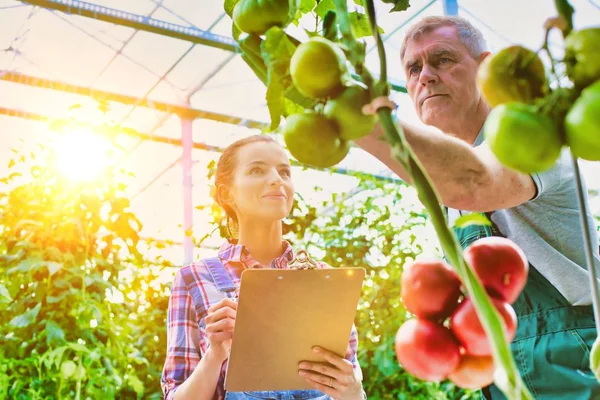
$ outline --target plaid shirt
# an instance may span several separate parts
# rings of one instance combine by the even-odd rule
[[[166,400],[172,400],[176,390],[192,373],[207,350],[209,343],[205,330],[205,317],[209,308],[227,296],[237,298],[239,294],[240,275],[245,268],[263,268],[242,245],[226,242],[221,246],[218,256],[237,288],[236,291],[228,294],[218,291],[205,264],[201,260],[185,266],[176,272],[173,283],[169,303],[167,325],[167,353],[161,380],[162,389]],[[356,372],[361,370],[356,356],[358,341],[356,327],[353,325],[345,358],[352,362]],[[288,263],[294,256],[292,246],[285,240],[282,245],[284,251],[282,255],[273,261],[272,268],[288,269]],[[214,398],[220,400],[224,399],[225,395],[224,385],[227,361],[222,366]],[[318,262],[318,268],[331,268],[327,264]],[[193,281],[184,282],[183,276],[192,277]]]

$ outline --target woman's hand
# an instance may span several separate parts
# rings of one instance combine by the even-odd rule
[[[207,315],[205,319],[206,331],[210,345],[208,349],[214,358],[222,362],[226,360],[229,356],[233,334],[237,308],[237,303],[231,299],[227,298],[220,301],[208,309]]]
[[[311,386],[337,400],[363,400],[363,390],[361,380],[361,373],[354,371],[352,363],[346,359],[328,350],[316,347],[312,350],[323,357],[326,362],[322,362],[302,361],[299,366],[299,375],[303,377]]]

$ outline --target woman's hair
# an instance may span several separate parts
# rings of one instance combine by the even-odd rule
[[[231,186],[232,184],[234,174],[238,164],[237,154],[242,147],[248,144],[259,142],[276,143],[271,137],[264,135],[253,135],[243,139],[237,140],[226,148],[221,155],[217,164],[215,178],[215,200],[223,209],[227,213],[228,220],[230,219],[237,223],[237,217],[234,210],[230,207],[220,198],[219,189],[221,185]]]

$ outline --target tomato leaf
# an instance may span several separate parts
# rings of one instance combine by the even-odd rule
[[[6,287],[2,284],[0,284],[0,303],[8,303],[12,301],[12,299]]]
[[[564,18],[568,25],[562,30],[563,37],[565,37],[572,31],[573,27],[573,15],[575,11],[571,5],[568,0],[555,0],[555,5],[560,15]]]
[[[63,342],[65,340],[65,336],[64,332],[57,323],[51,320],[47,320],[45,329],[46,333],[46,340],[48,345],[50,345],[54,342],[59,343]]]
[[[305,109],[303,106],[296,103],[286,98],[284,100],[284,114],[285,116],[303,112]]]
[[[297,26],[299,25],[299,21],[302,17],[304,15],[310,12],[314,9],[317,4],[316,0],[290,0],[290,2],[294,2],[296,4],[290,4],[290,13],[291,19],[290,23],[291,23]]]
[[[327,39],[333,41],[337,41],[338,31],[336,23],[336,16],[335,11],[329,10],[325,15],[323,19],[323,36]]]
[[[13,318],[9,323],[9,325],[15,328],[21,328],[26,327],[32,324],[36,319],[39,313],[42,304],[38,303],[33,309],[29,309],[24,313]]]
[[[336,7],[338,26],[342,36],[342,47],[347,56],[348,59],[352,65],[363,65],[364,63],[366,52],[366,45],[364,41],[360,41],[355,39],[354,29],[351,14],[354,14],[348,12],[346,3],[340,0],[337,2]],[[358,17],[353,17],[358,20]]]
[[[61,269],[62,269],[63,265],[62,263],[54,262],[46,262],[46,266],[48,269],[50,276],[52,276]]]
[[[237,41],[242,33],[240,29],[239,29],[235,23],[232,23],[232,35],[233,39]]]
[[[335,8],[334,0],[321,0],[317,6],[314,10],[314,11],[320,18],[324,18],[328,11],[332,10],[334,12]]]
[[[490,220],[483,214],[479,213],[474,213],[465,215],[458,218],[454,223],[454,228],[463,228],[467,226],[474,225],[478,225],[491,226],[492,224]]]
[[[404,11],[406,10],[410,7],[409,0],[381,0],[385,3],[392,4],[394,4],[394,7],[389,11],[392,12]]]
[[[229,17],[232,17],[233,11],[233,10],[236,5],[240,0],[225,0],[224,3],[224,10]]]
[[[138,396],[142,396],[144,392],[144,385],[142,381],[134,375],[128,374],[126,380],[127,378],[127,383],[129,387],[130,387],[135,391]]]
[[[300,0],[300,3],[298,7],[298,11],[303,14],[307,13],[313,10],[317,4],[316,0]]]
[[[266,99],[271,119],[270,129],[273,130],[279,126],[280,120],[284,112],[284,98],[285,92],[292,84],[289,68],[290,60],[296,48],[284,31],[277,27],[272,27],[266,33],[266,37],[264,41],[261,45],[261,53],[268,70]]]
[[[371,26],[367,15],[356,11],[349,14],[352,30],[356,38],[361,38],[367,36],[372,36],[372,31]],[[378,29],[379,33],[384,33],[383,29],[379,26]]]

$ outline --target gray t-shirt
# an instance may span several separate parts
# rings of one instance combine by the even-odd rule
[[[531,200],[513,208],[494,211],[491,218],[503,235],[516,243],[523,250],[531,264],[573,305],[591,305],[590,279],[586,268],[583,238],[576,192],[577,188],[569,149],[564,149],[554,167],[544,172],[531,174],[537,189],[537,195]],[[600,259],[595,224],[588,205],[588,218],[591,229],[596,270],[600,269]],[[468,213],[450,209],[448,215],[451,226],[458,216]],[[481,132],[473,145],[479,146],[484,140]]]

